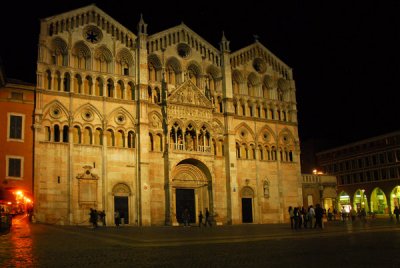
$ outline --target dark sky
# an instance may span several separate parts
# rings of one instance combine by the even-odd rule
[[[253,35],[258,35],[261,43],[293,69],[297,92],[299,131],[301,140],[319,139],[330,140],[324,147],[340,145],[393,131],[400,130],[398,104],[400,69],[400,1],[284,1],[261,1],[245,0],[240,5],[230,1],[162,1],[127,1],[107,0],[97,1],[37,0],[24,3],[20,1],[8,2],[6,9],[2,3],[0,18],[1,31],[0,54],[4,63],[7,76],[24,80],[28,82],[35,82],[35,74],[39,25],[39,19],[51,16],[94,3],[105,12],[135,33],[137,23],[142,13],[150,34],[170,28],[183,22],[218,49],[223,30],[231,45],[231,50],[235,51],[254,42]]]

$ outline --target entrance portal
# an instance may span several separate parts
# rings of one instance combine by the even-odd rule
[[[114,211],[119,211],[121,219],[123,218],[124,219],[123,223],[125,224],[129,224],[129,216],[128,201],[128,197],[126,196],[115,196],[114,199]]]
[[[176,214],[177,220],[180,224],[184,222],[182,216],[184,209],[188,208],[190,217],[189,223],[194,223],[196,222],[195,203],[195,198],[194,189],[176,189]]]
[[[242,222],[245,223],[251,223],[253,222],[252,207],[252,198],[242,198]]]

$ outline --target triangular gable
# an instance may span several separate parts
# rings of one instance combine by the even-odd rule
[[[128,33],[132,36],[132,40],[136,38],[136,35],[130,30],[121,24],[112,17],[105,12],[94,4],[92,4],[79,8],[66,12],[48,17],[41,19],[49,23],[53,21],[56,22],[61,22],[62,20],[67,21],[68,19],[77,18],[77,16],[82,16],[80,15],[85,14],[88,16],[96,16],[100,15],[102,19],[105,19],[105,23],[108,22],[116,28],[124,31]],[[88,23],[85,21],[84,25],[88,24],[92,24],[94,23],[91,19]]]
[[[213,107],[211,101],[205,97],[204,93],[189,79],[188,79],[170,94],[167,100],[167,104],[175,104],[200,107],[212,109]]]
[[[198,42],[199,46],[201,45],[211,50],[213,53],[218,54],[219,50],[194,31],[182,22],[181,24],[153,34],[148,37],[148,42],[149,42],[161,39],[169,34],[176,33],[182,34],[182,33],[187,37],[188,35],[191,40],[195,40]],[[179,41],[188,43],[188,40],[185,41],[181,40]],[[173,45],[175,44],[170,44]]]
[[[236,58],[241,59],[237,61],[234,60],[233,67],[235,67],[235,65],[240,65],[240,64],[244,58],[245,60],[243,61],[252,61],[256,58],[263,58],[267,63],[275,68],[278,66],[282,66],[279,68],[283,68],[289,70],[291,69],[288,65],[281,60],[273,53],[267,48],[258,41],[257,41],[252,44],[234,52],[231,55],[231,59],[235,59]]]

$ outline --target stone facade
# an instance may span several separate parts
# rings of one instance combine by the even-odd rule
[[[223,36],[218,50],[184,24],[151,35],[147,34],[147,25],[141,17],[135,34],[123,26],[93,4],[79,9],[42,20],[39,41],[35,119],[35,214],[38,221],[60,224],[87,224],[89,209],[105,210],[107,222],[112,223],[115,210],[123,212],[125,224],[134,225],[178,225],[185,207],[190,211],[191,222],[196,222],[198,213],[208,208],[216,224],[275,223],[288,221],[287,206],[302,205],[302,196],[295,86],[291,69],[274,55],[258,41],[235,52],[230,51],[228,40]]]

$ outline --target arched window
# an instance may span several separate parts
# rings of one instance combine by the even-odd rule
[[[74,126],[73,133],[73,142],[77,144],[81,144],[81,131],[79,126]]]
[[[264,157],[264,151],[262,146],[260,145],[258,146],[259,156],[259,160],[265,160]]]
[[[68,143],[69,139],[69,127],[65,125],[63,128],[63,142]]]
[[[54,125],[54,142],[60,142],[60,129],[59,125]]]
[[[239,160],[241,157],[241,152],[239,143],[236,143],[236,156]]]
[[[135,133],[133,131],[129,131],[128,134],[128,148],[135,148]]]
[[[90,76],[86,76],[85,81],[84,79],[83,92],[81,93],[85,94],[92,95],[94,94],[93,89],[93,82],[91,77]]]
[[[76,93],[85,94],[84,89],[82,85],[82,79],[80,75],[78,74],[75,75],[74,86],[74,90]]]
[[[66,92],[70,92],[71,78],[69,73],[65,73],[64,76],[63,83],[64,91]]]
[[[106,135],[107,133],[107,146],[111,147],[114,146],[115,146],[115,140],[114,133],[112,129],[108,129]]]
[[[108,79],[107,82],[107,97],[114,97],[114,82],[110,79]]]
[[[158,151],[162,152],[163,150],[162,136],[161,134],[157,134],[157,143],[156,147]]]
[[[128,83],[127,92],[127,99],[130,100],[135,100],[135,97],[134,86],[132,82],[130,82]]]
[[[92,131],[90,127],[85,127],[83,135],[83,144],[92,144]]]
[[[47,70],[46,73],[45,79],[45,83],[46,89],[51,90],[52,80],[52,76],[50,70]]]
[[[45,141],[51,141],[51,128],[48,126],[46,126],[45,129]]]
[[[119,99],[124,99],[124,84],[120,79],[117,84],[116,91],[116,95],[115,97]]]
[[[94,144],[98,145],[102,145],[103,144],[102,137],[102,129],[98,128],[96,128],[94,138]]]
[[[154,151],[154,141],[152,133],[149,133],[149,151]]]
[[[99,76],[96,80],[95,86],[95,90],[94,95],[97,96],[103,96],[103,81]]]
[[[122,130],[118,130],[118,132],[116,132],[116,146],[119,147],[125,147],[125,136],[123,131]]]

